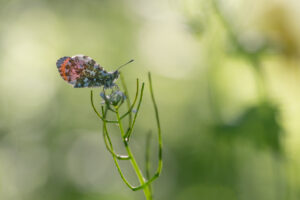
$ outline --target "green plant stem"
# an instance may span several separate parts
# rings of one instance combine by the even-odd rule
[[[113,153],[112,156],[118,171],[121,177],[121,178],[127,186],[133,190],[135,188],[133,187],[132,187],[128,181],[127,181],[122,172],[116,156]],[[103,120],[103,132],[104,132],[108,135],[106,124],[105,120],[104,122]],[[106,116],[106,110],[105,113],[102,106],[102,113],[105,118]],[[110,142],[110,147],[112,150],[112,151],[114,150],[112,145],[111,140],[109,140]]]
[[[141,92],[138,104],[136,110],[136,112],[134,116],[133,121],[130,127],[127,132],[124,136],[124,138],[128,141],[130,137],[134,127],[136,120],[141,104],[143,98],[144,84],[145,83],[142,83]]]
[[[121,116],[121,120],[122,119],[132,112],[133,109],[137,100],[137,99],[139,92],[139,79],[135,80],[137,81],[136,86],[137,84],[136,89],[136,93],[135,98],[132,105],[130,107],[126,113]],[[124,83],[125,85],[125,82]]]
[[[101,107],[102,111],[103,119],[102,117],[98,112],[95,107],[93,101],[93,91],[91,91],[91,101],[92,107],[93,107],[95,112],[103,122],[103,135],[105,143],[107,146],[108,151],[111,153],[116,166],[121,178],[124,182],[131,190],[136,191],[143,189],[147,186],[154,180],[153,178],[145,183],[135,187],[136,186],[132,186],[126,179],[123,173],[117,160],[117,159],[124,160],[128,160],[129,156],[125,156],[116,154],[114,151],[113,145],[108,133],[106,124],[108,123],[108,120],[106,120],[106,114],[108,109],[106,106],[105,112],[103,106]]]
[[[107,130],[106,123],[105,123],[103,127],[103,137],[107,150],[114,156],[118,159],[121,160],[129,160],[130,158],[129,156],[125,155],[120,155],[114,152],[112,143],[109,135]],[[105,117],[106,117],[107,109],[104,111],[103,106],[101,107],[102,111],[102,115]]]
[[[107,130],[105,133],[103,130],[103,136],[107,150],[112,154],[118,159],[123,160],[128,160],[129,158],[129,156],[124,155],[120,155],[114,152],[112,148],[112,145],[111,140],[108,134],[107,135]],[[93,92],[91,89],[91,104],[94,110],[97,115],[103,122],[104,123],[117,123],[117,121],[109,121],[105,119],[106,115],[106,111],[104,112],[102,106],[102,115],[105,117],[102,117],[95,107],[94,105],[93,98]],[[109,142],[111,147],[109,147],[108,142]]]
[[[158,167],[156,172],[154,176],[149,180],[147,181],[149,182],[154,180],[158,177],[159,177],[162,170],[163,163],[162,160],[162,142],[161,129],[159,117],[157,105],[155,100],[154,95],[152,84],[151,74],[149,71],[148,76],[149,84],[149,88],[153,105],[154,107],[155,114],[157,126],[158,136],[159,147],[158,154],[159,161],[158,162]]]
[[[133,154],[128,144],[130,136],[134,127],[140,106],[143,98],[144,84],[142,84],[140,97],[138,103],[137,110],[127,131],[125,133],[122,121],[122,119],[126,116],[130,114],[134,106],[137,101],[139,90],[139,81],[137,78],[137,89],[135,98],[133,103],[130,107],[130,101],[128,105],[129,110],[124,114],[120,118],[119,110],[119,106],[115,106],[113,110],[108,103],[105,106],[105,111],[103,106],[101,107],[102,115],[96,110],[93,100],[93,91],[91,91],[91,103],[94,110],[97,115],[103,123],[103,136],[105,143],[106,147],[111,154],[113,158],[114,162],[121,177],[124,182],[131,190],[135,191],[143,189],[145,196],[147,200],[152,200],[152,194],[151,183],[160,176],[162,169],[162,141],[160,124],[157,105],[156,104],[153,92],[151,76],[150,71],[148,74],[151,98],[154,107],[157,126],[158,140],[159,145],[158,146],[158,166],[156,171],[154,175],[150,178],[150,160],[149,156],[150,152],[150,137],[147,138],[148,141],[146,146],[146,176],[147,180],[145,180]],[[114,152],[114,148],[107,129],[107,123],[113,123],[119,126],[122,138],[128,155],[120,155]],[[119,165],[118,160],[130,160],[133,168],[135,171],[139,181],[140,185],[135,187],[130,184],[125,177]],[[111,121],[106,119],[107,111],[111,111],[117,115],[117,121]]]
[[[132,122],[132,112],[130,110],[131,106],[131,103],[129,95],[128,89],[123,76],[121,72],[120,74],[120,79],[125,93],[127,106],[128,107],[128,111],[130,111],[129,113],[129,118],[128,122],[129,126],[129,128]]]
[[[149,131],[146,138],[146,144],[145,159],[146,177],[148,181],[150,178],[150,163],[151,165],[150,161],[150,157],[151,141],[151,131]],[[149,188],[151,195],[152,193],[152,188],[150,183]]]
[[[128,182],[123,174],[121,169],[117,160],[117,158],[116,154],[112,154],[113,158],[114,161],[118,171],[121,177],[121,178],[124,182],[131,190],[136,191],[137,191],[144,188],[150,184],[154,179],[153,178],[149,181],[145,182],[146,183],[139,185],[141,186],[133,186]],[[107,137],[109,142],[110,149],[113,151],[114,150],[107,130],[106,122],[104,120],[103,125],[103,131]],[[105,118],[106,116],[106,112],[104,112],[103,106],[102,108],[102,113]]]
[[[117,120],[119,124],[120,131],[122,136],[125,147],[126,150],[131,162],[132,166],[133,167],[141,185],[145,184],[145,181],[140,169],[135,159],[135,158],[132,153],[127,141],[124,136],[125,136],[125,134],[122,122],[120,118],[119,112],[117,107],[116,109],[116,112]],[[151,200],[152,198],[151,192],[149,188],[149,186],[147,186],[143,188],[145,196],[147,200]]]
[[[107,120],[100,115],[100,114],[95,107],[93,99],[93,90],[91,90],[90,96],[91,104],[93,108],[94,111],[101,120],[106,123],[117,123],[117,121],[111,121]]]

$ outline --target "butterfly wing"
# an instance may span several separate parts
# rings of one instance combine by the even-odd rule
[[[56,65],[61,76],[65,81],[68,81],[68,78],[66,72],[66,66],[71,58],[66,56],[64,57],[63,57],[57,60]]]
[[[58,60],[56,64],[58,68],[58,70],[62,78],[74,87],[82,88],[83,87],[99,87],[103,85],[103,81],[98,80],[104,75],[101,74],[106,74],[107,72],[97,63],[91,58],[87,56],[81,55],[75,55],[77,56],[67,57],[63,57],[59,59]]]

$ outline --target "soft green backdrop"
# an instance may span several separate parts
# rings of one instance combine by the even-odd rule
[[[162,124],[164,147],[164,166],[162,175],[154,184],[154,198],[164,200],[217,200],[300,200],[300,122],[300,36],[300,3],[296,0],[153,0],[84,0],[39,0],[0,0],[0,200],[88,200],[143,199],[142,192],[131,192],[121,180],[110,155],[106,150],[101,137],[101,123],[93,112],[89,100],[90,89],[73,89],[61,79],[55,65],[57,58],[84,53],[93,58],[108,70],[114,70],[119,65],[133,58],[135,62],[122,69],[132,97],[134,93],[136,77],[146,82],[147,71],[151,71]],[[155,118],[147,89],[131,144],[142,166],[144,161],[145,136],[149,129],[155,130]],[[131,182],[137,183],[132,170],[126,162],[121,162]],[[156,138],[153,136],[153,173],[156,167]],[[110,131],[115,143],[120,144],[118,131],[115,127]],[[95,94],[99,95],[100,89],[94,89]]]

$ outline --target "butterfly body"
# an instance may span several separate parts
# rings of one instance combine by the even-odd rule
[[[77,56],[68,57],[68,56],[58,59],[56,63],[58,70],[62,78],[70,84],[75,88],[95,87],[99,87],[104,86],[104,88],[110,88],[115,86],[115,81],[119,76],[119,71],[117,70],[113,72],[108,72],[90,57],[82,55],[75,55]]]

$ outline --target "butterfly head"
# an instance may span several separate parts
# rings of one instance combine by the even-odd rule
[[[112,73],[112,78],[115,80],[119,78],[120,74],[119,70],[117,70]]]
[[[105,81],[104,88],[111,88],[116,85],[115,84],[114,82],[119,78],[120,74],[120,69],[126,65],[134,61],[135,60],[131,60],[126,63],[118,67],[117,70],[116,70],[112,72],[103,72],[104,78],[105,76]]]

